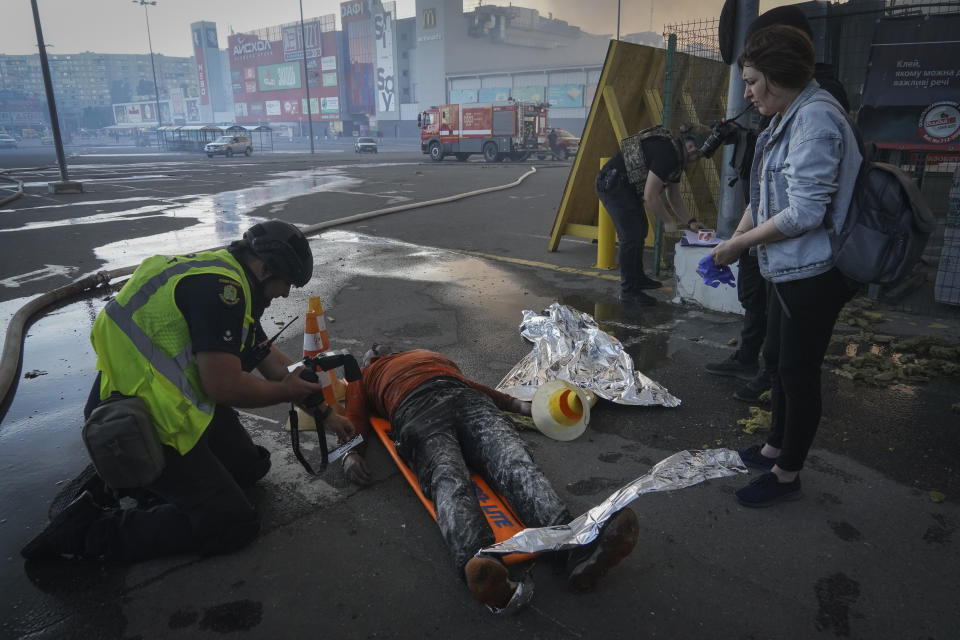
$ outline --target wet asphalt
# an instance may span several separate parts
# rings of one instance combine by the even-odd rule
[[[960,487],[956,477],[958,377],[936,377],[928,382],[873,388],[824,371],[824,418],[802,479],[805,499],[763,510],[741,508],[731,494],[750,478],[725,478],[679,491],[641,496],[633,505],[642,523],[637,549],[591,593],[574,597],[548,565],[534,567],[536,594],[530,607],[513,617],[494,616],[476,604],[453,570],[435,525],[378,444],[369,447],[374,487],[351,487],[336,468],[315,479],[306,475],[290,453],[283,406],[244,413],[256,441],[271,449],[274,468],[251,495],[264,517],[263,536],[239,554],[213,558],[175,557],[124,567],[83,562],[25,566],[17,551],[44,526],[51,498],[85,465],[79,416],[94,373],[88,330],[110,292],[104,289],[66,302],[37,319],[28,331],[18,386],[0,425],[1,638],[132,638],[278,637],[397,638],[428,637],[650,638],[954,638],[958,627]],[[730,398],[739,382],[706,374],[702,364],[729,356],[740,319],[673,300],[669,271],[656,308],[633,311],[616,304],[616,274],[594,269],[596,245],[567,237],[554,254],[545,249],[571,163],[427,163],[408,143],[386,142],[377,157],[357,157],[346,144],[329,144],[313,157],[292,148],[231,160],[107,147],[74,148],[70,176],[87,184],[82,196],[50,196],[44,187],[56,170],[24,172],[28,196],[0,209],[0,312],[3,324],[33,296],[63,286],[88,273],[131,266],[151,253],[175,253],[224,244],[260,217],[280,217],[303,225],[511,182],[535,166],[537,170],[519,186],[451,204],[437,205],[339,226],[314,237],[315,277],[308,286],[273,304],[264,315],[268,333],[304,313],[308,294],[323,297],[332,345],[360,355],[373,341],[444,351],[475,379],[493,386],[531,349],[517,332],[523,309],[542,310],[555,300],[590,314],[631,353],[637,367],[683,401],[676,409],[597,405],[585,436],[565,444],[525,431],[530,451],[574,513],[583,512],[672,453],[685,449],[747,446],[763,438],[743,432],[750,407]],[[882,332],[957,340],[960,330],[951,320],[883,312]],[[0,155],[2,167],[37,167],[45,163],[44,149]],[[302,345],[302,323],[282,335],[280,347],[295,357]],[[859,330],[839,325],[836,352]]]

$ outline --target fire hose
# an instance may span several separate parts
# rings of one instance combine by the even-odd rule
[[[95,273],[64,287],[43,294],[27,303],[14,314],[6,330],[0,362],[0,421],[4,417],[15,393],[21,361],[26,330],[47,309],[55,304],[105,285],[116,279],[131,275],[139,265]],[[301,228],[305,236],[315,235],[327,229],[384,215],[441,204],[449,203],[476,196],[516,187],[537,170],[534,166],[528,171],[512,182],[421,202],[409,203],[375,210],[319,223]],[[222,246],[208,250],[220,250]]]

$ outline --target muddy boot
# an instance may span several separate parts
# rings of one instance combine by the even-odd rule
[[[570,562],[572,569],[568,578],[568,590],[575,592],[583,592],[591,590],[599,579],[610,569],[631,553],[637,541],[639,533],[639,524],[636,514],[629,508],[624,508],[614,514],[603,527],[598,536],[592,543],[571,552]]]
[[[499,559],[488,557],[473,557],[467,564],[465,568],[466,581],[474,598],[480,603],[500,609],[506,607],[512,597],[517,585],[509,580],[508,568]]]

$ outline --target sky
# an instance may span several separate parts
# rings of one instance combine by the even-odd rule
[[[101,53],[149,53],[144,7],[136,0],[37,0],[44,39],[51,54],[66,54],[90,51]],[[147,7],[154,53],[175,56],[191,56],[192,52],[189,23],[202,20],[217,22],[220,47],[225,47],[230,29],[241,32],[299,20],[299,0],[157,0],[157,5]],[[621,0],[621,34],[652,30],[660,33],[664,24],[718,17],[724,0]],[[512,5],[537,9],[544,16],[552,12],[554,18],[562,19],[591,33],[616,34],[618,0],[513,0]],[[0,53],[18,55],[36,53],[37,41],[30,0],[3,0],[3,20],[0,24]],[[335,13],[339,29],[339,0],[302,0],[305,18]],[[410,17],[414,14],[415,0],[397,0],[398,17]],[[788,4],[791,0],[760,0],[760,11],[782,4]],[[477,5],[477,0],[465,0],[464,5],[468,11]],[[487,4],[506,5],[508,0],[487,0]],[[651,2],[653,2],[653,19],[651,24]]]

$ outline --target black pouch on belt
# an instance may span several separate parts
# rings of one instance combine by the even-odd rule
[[[114,394],[99,405],[91,414],[82,429],[82,438],[96,471],[107,485],[114,489],[122,489],[146,486],[156,480],[164,469],[165,464],[163,448],[146,404],[139,398]]]

